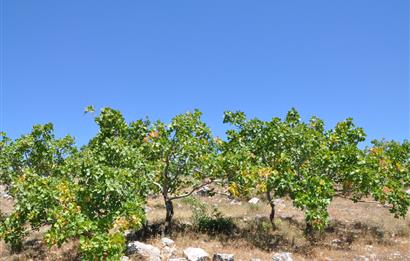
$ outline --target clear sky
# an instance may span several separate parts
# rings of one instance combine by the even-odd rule
[[[197,108],[203,111],[205,120],[217,135],[223,135],[225,128],[222,123],[223,110],[244,110],[249,116],[269,119],[273,116],[282,116],[294,105],[305,120],[314,115],[323,118],[329,127],[347,117],[353,117],[358,125],[365,128],[369,139],[382,138],[401,140],[410,138],[409,77],[409,0],[356,0],[242,1],[238,0],[208,1],[138,1],[72,0],[68,1],[42,0],[0,0],[2,5],[1,102],[1,129],[14,138],[30,131],[32,124],[54,122],[57,135],[71,134],[76,137],[79,144],[84,144],[97,130],[91,115],[84,115],[84,109],[88,104],[99,108],[108,106],[121,110],[128,121],[147,116],[153,119],[169,120],[173,115]]]

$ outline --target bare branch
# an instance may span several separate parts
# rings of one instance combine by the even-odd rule
[[[183,198],[191,195],[196,191],[207,185],[211,184],[213,181],[214,180],[210,180],[208,181],[203,183],[199,185],[194,187],[190,192],[184,194],[171,197],[170,196],[170,200],[173,200]]]
[[[153,181],[153,184],[157,186],[160,190],[161,192],[163,190],[162,186],[157,182]]]

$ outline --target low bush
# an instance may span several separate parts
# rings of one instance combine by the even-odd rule
[[[210,206],[204,203],[193,197],[189,197],[183,200],[186,204],[190,205],[192,212],[192,218],[193,224],[197,230],[203,232],[211,234],[216,234],[220,233],[225,234],[229,234],[233,232],[235,225],[232,219],[228,217],[224,217],[220,211],[216,207],[210,208]]]

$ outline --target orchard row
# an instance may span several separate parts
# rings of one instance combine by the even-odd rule
[[[0,137],[0,183],[4,184],[16,203],[12,214],[1,218],[0,235],[16,252],[20,249],[29,225],[33,230],[49,224],[45,237],[48,244],[60,246],[71,239],[80,239],[80,251],[83,259],[119,259],[123,254],[126,245],[124,231],[131,229],[140,229],[145,221],[144,208],[149,194],[158,194],[162,196],[166,210],[165,233],[171,233],[174,212],[173,201],[190,195],[204,186],[215,182],[227,188],[232,197],[244,197],[264,193],[271,207],[270,219],[274,225],[275,211],[274,198],[289,197],[295,206],[305,212],[307,233],[324,230],[328,221],[327,208],[334,197],[343,196],[356,202],[365,197],[370,197],[387,206],[395,217],[405,216],[410,203],[410,195],[405,192],[410,184],[410,142],[372,141],[372,146],[362,149],[358,145],[366,139],[362,128],[356,127],[351,119],[344,120],[331,129],[325,129],[322,119],[314,117],[304,123],[295,109],[291,109],[284,119],[274,117],[269,121],[247,118],[243,112],[225,112],[224,123],[231,125],[225,140],[212,136],[211,130],[201,119],[201,112],[197,110],[176,116],[168,124],[160,121],[138,120],[128,124],[119,111],[104,107],[95,119],[99,127],[98,133],[84,147],[77,148],[71,135],[60,139],[55,138],[53,124],[35,125],[30,133],[12,141],[3,132]]]

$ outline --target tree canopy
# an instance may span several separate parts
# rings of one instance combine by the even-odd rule
[[[298,111],[292,108],[283,119],[275,117],[270,120],[248,119],[244,112],[225,112],[223,122],[230,125],[225,141],[213,136],[211,130],[201,118],[202,113],[198,110],[177,115],[168,123],[141,119],[128,123],[119,111],[104,107],[94,119],[100,130],[84,147],[77,148],[71,135],[56,139],[53,124],[35,125],[30,133],[14,140],[7,137],[5,133],[0,133],[0,180],[16,203],[13,212],[0,222],[0,236],[17,251],[21,246],[29,224],[33,230],[49,224],[44,239],[51,245],[61,245],[71,239],[79,239],[82,259],[118,259],[125,250],[125,230],[140,230],[145,222],[145,205],[149,195],[159,195],[163,198],[166,211],[165,222],[165,232],[170,234],[174,212],[173,201],[189,196],[204,186],[217,180],[226,181],[231,197],[243,197],[263,193],[271,207],[270,219],[273,225],[275,216],[275,198],[289,197],[295,206],[305,212],[306,232],[324,229],[328,222],[328,207],[334,197],[344,197],[357,202],[369,196],[384,205],[397,217],[406,216],[410,203],[410,196],[406,191],[410,185],[410,143],[381,140],[372,141],[371,145],[363,149],[360,144],[366,137],[364,130],[356,126],[351,118],[339,122],[332,128],[326,129],[323,120],[313,116],[306,122],[302,121]],[[86,112],[94,112],[94,107],[88,106]]]

